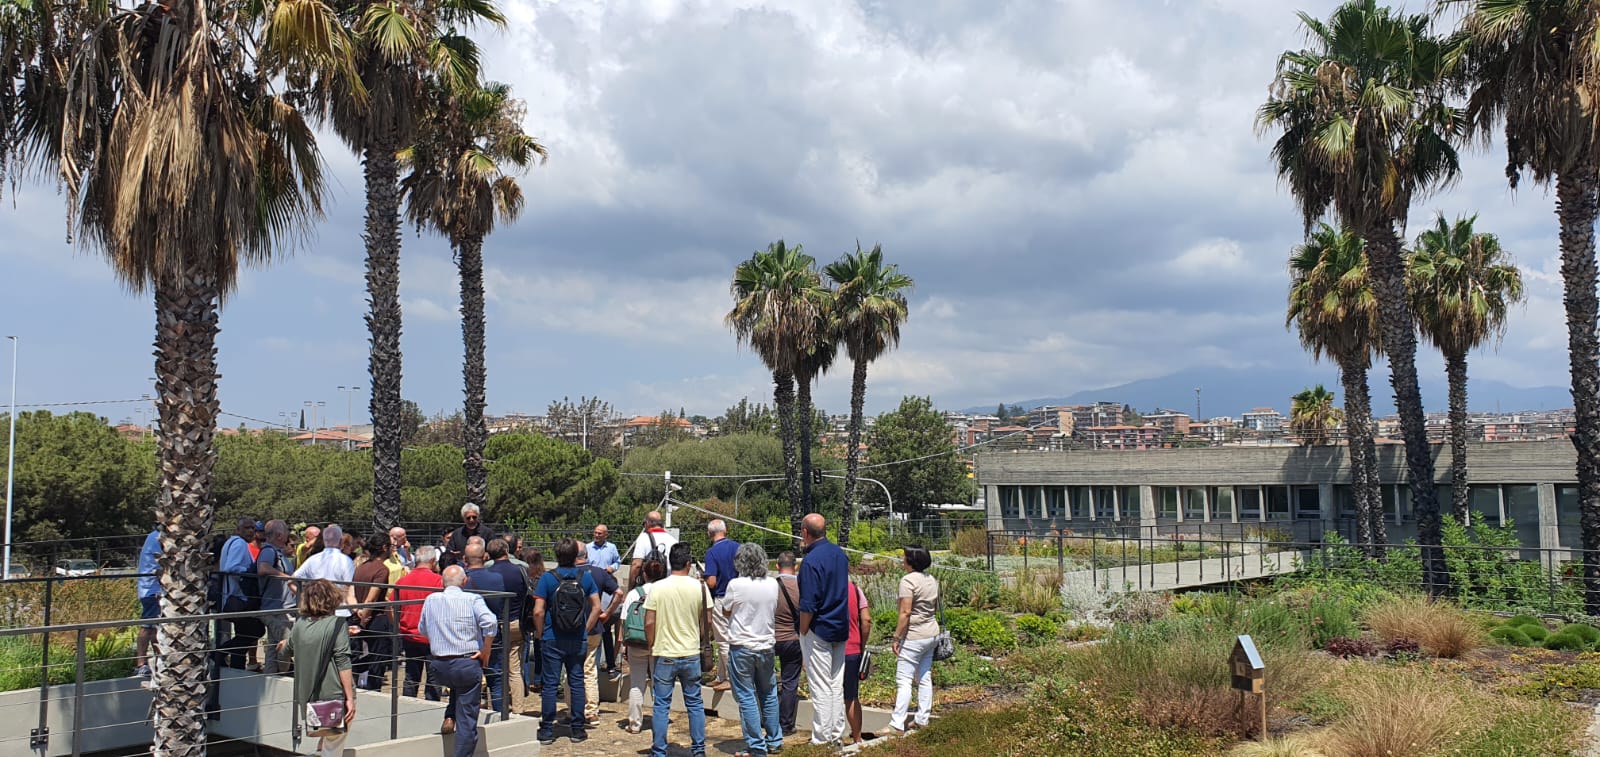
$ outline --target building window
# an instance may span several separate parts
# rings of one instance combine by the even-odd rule
[[[1296,491],[1296,518],[1301,519],[1317,519],[1321,517],[1321,508],[1319,487],[1308,486],[1306,487],[1298,487]]]
[[[1051,520],[1067,518],[1066,503],[1069,489],[1058,487],[1046,489],[1046,513]]]
[[[1031,486],[1023,488],[1024,501],[1023,506],[1025,517],[1030,519],[1035,518],[1043,519],[1045,516],[1043,500],[1043,487]]]
[[[1538,487],[1534,485],[1506,485],[1502,488],[1504,492],[1504,508],[1507,520],[1515,529],[1520,544],[1526,548],[1536,548],[1540,546],[1540,526],[1538,512]]]
[[[1016,519],[1021,517],[1020,510],[1020,487],[1014,486],[999,486],[1001,517],[1008,519]]]
[[[1230,487],[1217,487],[1212,490],[1212,516],[1214,520],[1231,521],[1233,517],[1234,503],[1234,490]]]
[[[1074,518],[1087,521],[1093,519],[1092,504],[1092,487],[1077,487],[1072,498],[1072,512]]]
[[[1267,512],[1266,516],[1268,520],[1288,520],[1290,516],[1289,490],[1285,487],[1277,486],[1265,487]]]
[[[1334,495],[1337,506],[1336,512],[1340,518],[1354,518],[1358,514],[1356,509],[1354,491],[1350,485],[1339,484],[1334,486]]]
[[[1110,487],[1097,487],[1093,490],[1095,502],[1095,519],[1109,521],[1115,519],[1115,489]]]
[[[1482,523],[1495,526],[1502,525],[1501,502],[1501,491],[1498,485],[1469,485],[1469,502],[1468,507],[1473,524]],[[1449,503],[1454,501],[1441,491],[1440,496],[1441,510],[1449,511]]]
[[[1205,517],[1205,490],[1200,488],[1187,488],[1182,490],[1185,496],[1184,501],[1184,518],[1188,520],[1203,521]]]
[[[1398,515],[1399,487],[1390,485],[1381,485],[1380,490],[1385,519],[1387,523],[1397,524],[1401,522]]]
[[[1178,489],[1173,487],[1157,487],[1156,492],[1159,509],[1159,517],[1164,518],[1176,519],[1178,516],[1179,502]]]
[[[1261,516],[1262,501],[1261,490],[1257,487],[1245,487],[1238,490],[1239,496],[1239,511],[1241,520],[1259,520]]]

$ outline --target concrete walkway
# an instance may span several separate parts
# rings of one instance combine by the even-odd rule
[[[1113,592],[1136,591],[1171,591],[1273,576],[1294,572],[1302,562],[1313,559],[1309,551],[1283,551],[1270,553],[1110,568],[1095,570],[1068,571],[1063,578],[1066,583],[1089,582]]]

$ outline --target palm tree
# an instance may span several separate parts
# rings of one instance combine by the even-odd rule
[[[839,336],[833,291],[823,284],[819,276],[815,290],[806,295],[817,302],[816,324],[811,331],[812,339],[797,356],[794,371],[796,390],[796,418],[801,420],[797,425],[797,442],[799,450],[799,472],[803,510],[810,512],[814,509],[813,487],[812,452],[817,415],[812,398],[812,387],[832,366],[838,354]]]
[[[1570,375],[1575,414],[1573,441],[1576,451],[1587,612],[1600,615],[1600,378],[1597,285],[1594,227],[1600,210],[1594,103],[1600,98],[1600,79],[1595,76],[1597,10],[1593,3],[1579,0],[1443,0],[1468,6],[1462,29],[1468,41],[1464,81],[1469,91],[1468,114],[1473,132],[1485,138],[1503,128],[1507,153],[1507,178],[1514,189],[1525,171],[1538,185],[1555,185],[1568,332]]]
[[[239,265],[264,265],[303,235],[321,214],[322,165],[312,131],[287,98],[270,89],[288,49],[268,44],[317,29],[314,18],[331,18],[329,10],[296,17],[309,27],[276,16],[272,5],[177,2],[165,4],[84,4],[53,18],[55,39],[40,48],[47,58],[27,80],[13,131],[29,156],[60,176],[78,241],[104,254],[120,280],[133,291],[153,290],[156,316],[155,357],[160,481],[155,511],[161,543],[162,618],[153,720],[153,755],[204,754],[207,623],[189,619],[207,612],[205,544],[215,510],[210,497],[218,403],[216,347],[220,303],[235,286]],[[299,51],[320,48],[331,57],[339,32],[336,24],[320,36],[298,38]]]
[[[1434,227],[1419,234],[1409,262],[1409,282],[1421,334],[1439,348],[1445,357],[1449,389],[1452,509],[1459,523],[1469,522],[1469,502],[1467,449],[1467,353],[1504,333],[1509,306],[1523,298],[1521,274],[1493,235],[1474,232],[1475,216],[1460,218],[1452,225],[1440,214]]]
[[[795,435],[796,412],[795,369],[801,356],[814,345],[820,315],[825,305],[820,296],[823,289],[812,257],[804,253],[800,244],[790,247],[780,239],[736,267],[731,284],[734,305],[724,320],[740,342],[749,345],[773,374],[775,405],[778,413],[785,463],[786,492],[790,503],[791,525],[797,534],[805,505],[798,480]],[[809,425],[811,418],[804,417],[799,422]]]
[[[1343,421],[1344,415],[1334,403],[1334,395],[1319,384],[1312,388],[1306,388],[1292,397],[1290,428],[1300,439],[1302,444],[1309,446],[1319,446],[1331,443],[1331,434]]]
[[[1330,209],[1363,239],[1406,450],[1407,467],[1429,592],[1444,591],[1446,578],[1433,464],[1415,365],[1416,333],[1407,293],[1400,235],[1413,199],[1459,175],[1458,157],[1452,142],[1464,129],[1464,115],[1444,101],[1445,87],[1461,56],[1461,44],[1432,36],[1429,15],[1403,15],[1369,0],[1349,0],[1325,23],[1300,13],[1311,44],[1305,49],[1282,54],[1269,99],[1258,111],[1259,126],[1283,131],[1271,150],[1278,174],[1293,193],[1307,230]]]
[[[1296,248],[1290,262],[1291,279],[1286,324],[1297,328],[1302,344],[1319,359],[1326,354],[1338,365],[1345,394],[1344,413],[1352,479],[1352,491],[1357,512],[1356,541],[1373,552],[1386,541],[1381,495],[1377,474],[1367,373],[1380,342],[1377,305],[1367,277],[1367,263],[1362,240],[1349,230],[1321,224],[1309,236],[1306,243]]]
[[[373,425],[374,526],[384,530],[396,524],[400,515],[401,493],[400,457],[403,444],[402,354],[400,344],[402,318],[399,297],[400,207],[398,151],[416,142],[419,120],[427,114],[430,81],[463,93],[477,87],[478,48],[457,30],[485,22],[502,25],[504,18],[490,0],[339,0],[341,16],[354,32],[353,65],[323,77],[314,92],[317,105],[339,137],[363,157],[366,206],[364,237],[369,311],[366,317],[369,332],[370,414]]]
[[[838,537],[840,544],[848,544],[850,528],[856,515],[855,495],[860,466],[861,435],[868,365],[899,343],[901,326],[908,317],[906,294],[914,285],[912,278],[900,273],[896,265],[883,266],[881,245],[876,245],[869,251],[862,251],[858,243],[855,253],[849,253],[825,268],[825,274],[836,284],[836,307],[841,339],[853,363],[850,422],[848,435],[846,472],[844,486],[844,516],[840,521]]]
[[[492,84],[461,94],[440,86],[432,89],[433,103],[419,131],[419,142],[401,155],[412,171],[401,183],[408,221],[435,229],[450,240],[459,269],[464,350],[464,465],[468,503],[487,506],[487,475],[484,459],[487,431],[484,419],[486,385],[483,264],[483,242],[498,221],[514,222],[523,207],[523,195],[515,179],[506,173],[505,168],[524,168],[547,155],[544,146],[522,131],[524,104],[511,98],[508,85]]]

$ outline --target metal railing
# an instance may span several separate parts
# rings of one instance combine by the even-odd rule
[[[293,608],[140,619],[128,607],[128,617],[82,622],[52,622],[58,617],[56,597],[62,584],[130,579],[138,576],[47,576],[0,583],[5,590],[33,584],[43,585],[42,624],[0,628],[0,644],[37,636],[41,655],[37,665],[0,669],[0,676],[36,671],[38,675],[37,722],[26,735],[0,736],[0,744],[28,739],[30,748],[46,755],[52,736],[49,727],[50,705],[71,702],[72,722],[70,737],[74,757],[82,755],[85,731],[149,723],[149,718],[123,723],[106,723],[86,729],[82,721],[91,698],[117,695],[121,690],[88,693],[87,684],[107,676],[91,677],[90,666],[122,671],[130,668],[140,655],[90,656],[89,647],[96,636],[136,627],[200,623],[207,629],[208,645],[198,651],[206,657],[207,716],[214,721],[226,712],[220,705],[220,688],[242,679],[272,677],[291,673],[268,670],[222,673],[227,655],[245,656],[247,648],[222,641],[222,626],[241,620],[293,619]],[[403,668],[406,658],[398,621],[401,607],[422,604],[426,599],[390,600],[342,605],[340,609],[377,611],[388,617],[388,632],[363,629],[352,637],[364,646],[387,644],[388,653],[372,655],[351,667],[386,676],[390,687],[388,713],[372,716],[357,715],[357,720],[387,720],[390,739],[398,738]],[[502,720],[509,718],[512,696],[509,685],[514,660],[510,643],[497,642],[494,647],[499,658],[502,693],[499,711]],[[261,732],[235,739],[211,740],[210,745],[288,735],[298,744],[301,736],[298,710],[290,702],[291,722],[283,731]],[[432,587],[334,581],[335,585],[363,588],[403,589],[430,593],[442,590]],[[73,671],[68,693],[52,695],[64,686],[52,683],[52,672],[68,665]],[[498,639],[509,640],[511,617],[503,612],[499,618]],[[71,639],[70,663],[60,659],[61,646],[55,639],[64,635]],[[144,658],[152,661],[163,659],[159,633]],[[468,590],[490,599],[512,599],[513,593]],[[260,701],[239,709],[258,709],[286,703],[281,701]],[[161,686],[165,672],[157,664],[151,688]],[[14,596],[0,595],[0,601],[15,601]]]
[[[1334,535],[1314,540],[1286,538],[1270,529],[1238,533],[1181,533],[1153,525],[1122,533],[1087,533],[998,530],[987,532],[985,559],[989,568],[1002,575],[1023,575],[1043,571],[1060,575],[1063,582],[1085,581],[1107,591],[1177,591],[1205,588],[1223,588],[1243,582],[1271,579],[1292,582],[1362,583],[1396,591],[1412,591],[1446,595],[1462,606],[1499,612],[1529,612],[1569,618],[1591,617],[1585,601],[1584,550],[1574,548],[1472,543],[1422,547],[1414,543],[1355,546]],[[1429,558],[1435,558],[1436,570],[1427,570]]]

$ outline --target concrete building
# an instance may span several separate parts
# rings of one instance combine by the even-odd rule
[[[1174,411],[1163,410],[1153,414],[1143,415],[1145,425],[1154,426],[1162,430],[1166,436],[1180,436],[1188,434],[1191,428],[1192,420],[1190,414]]]
[[[1084,429],[1084,441],[1091,450],[1149,450],[1159,448],[1167,437],[1161,429],[1153,426],[1114,425]]]
[[[1285,420],[1283,415],[1274,409],[1269,407],[1253,408],[1250,412],[1242,414],[1240,425],[1246,430],[1255,432],[1259,434],[1276,434],[1281,432]]]
[[[1297,540],[1319,540],[1327,531],[1353,535],[1354,517],[1347,450],[1344,446],[1157,449],[1135,454],[1100,450],[980,454],[975,470],[991,530],[1070,530],[1081,533],[1160,526],[1162,531],[1235,535],[1254,527],[1284,531]],[[1581,547],[1574,450],[1567,440],[1470,444],[1472,510],[1476,517],[1497,525],[1512,521],[1523,545],[1568,549]],[[1402,445],[1378,445],[1378,472],[1391,544],[1415,537],[1416,527]],[[1433,446],[1440,503],[1447,512],[1450,500],[1448,449]]]

